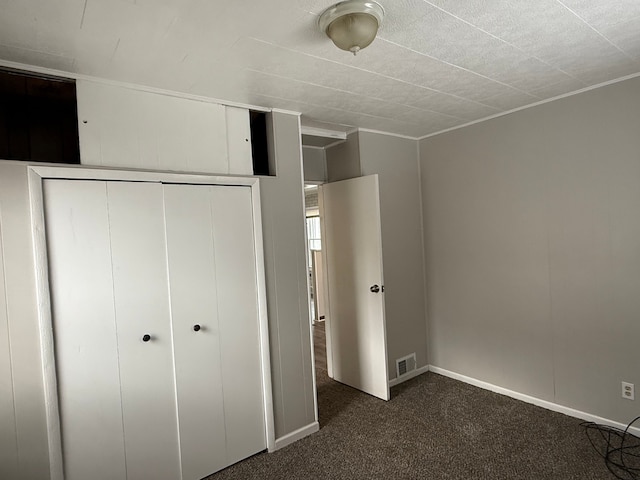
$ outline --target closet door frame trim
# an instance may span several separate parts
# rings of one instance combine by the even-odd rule
[[[251,177],[239,177],[110,169],[104,168],[66,167],[39,165],[29,165],[28,170],[28,178],[30,201],[33,250],[36,273],[37,309],[38,314],[47,427],[51,480],[64,480],[61,429],[54,347],[53,322],[52,316],[45,226],[43,182],[47,179],[118,181],[204,185],[239,186],[250,187],[251,191],[257,286],[257,300],[261,354],[262,389],[264,402],[263,409],[265,421],[265,434],[268,452],[276,451],[269,343],[265,277],[259,178]]]

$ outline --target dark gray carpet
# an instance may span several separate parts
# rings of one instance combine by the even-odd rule
[[[320,431],[274,453],[262,453],[211,476],[210,480],[243,479],[385,479],[472,480],[476,479],[585,480],[606,480],[615,478],[591,446],[578,420],[474,387],[433,373],[428,373],[394,387],[391,401],[384,402],[327,378],[326,364],[319,347],[325,339],[317,338],[316,351]]]

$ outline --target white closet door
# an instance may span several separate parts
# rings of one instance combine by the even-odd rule
[[[257,303],[257,290],[251,193],[250,188],[241,187],[165,185],[165,205],[176,365],[181,446],[184,480],[200,478],[265,449],[266,442]],[[194,332],[194,324],[202,328]]]
[[[160,479],[172,480],[181,479],[171,331],[164,223],[162,184],[121,182],[107,182],[111,242],[114,292],[119,355],[127,474],[127,480]],[[144,342],[146,334],[151,338]]]
[[[49,275],[52,295],[53,323],[65,474],[66,480],[109,480],[126,478],[125,454],[113,290],[106,184],[102,182],[80,181],[46,180],[44,184],[46,227],[49,255]]]
[[[84,479],[180,479],[180,467],[166,260],[162,188],[161,184],[52,180],[45,182],[45,203],[53,308],[56,361],[60,400],[65,474],[67,480]],[[150,336],[149,342],[142,341],[145,334]]]
[[[182,466],[184,480],[196,480],[204,477],[227,466],[226,443],[222,382],[220,339],[216,269],[214,254],[214,240],[210,196],[211,186],[166,185],[165,190],[165,213],[174,343]]]
[[[250,187],[192,186],[126,182],[47,180],[45,184],[46,219],[50,261],[55,343],[66,479],[196,480],[265,449],[266,444],[252,204]]]
[[[232,464],[266,448],[263,390],[261,372],[259,327],[257,305],[257,289],[251,192],[249,187],[225,187],[217,186],[211,188],[211,204],[214,240],[214,258],[218,280],[217,287],[219,324],[220,328],[222,377],[225,411],[227,450],[227,462]]]

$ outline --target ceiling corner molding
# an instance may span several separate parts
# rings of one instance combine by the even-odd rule
[[[405,139],[418,141],[419,140],[424,137],[414,137],[406,135],[387,132],[372,129],[364,128],[357,128],[354,132],[356,131],[366,133],[371,133],[376,134],[396,137]]]
[[[326,145],[322,148],[326,151],[329,147],[330,148],[337,146],[337,145],[345,143],[345,140],[338,140],[334,142]]]
[[[520,107],[476,120],[460,125],[432,133],[423,136],[418,138],[419,141],[446,133],[468,127],[480,123],[501,117],[507,115],[539,106],[569,97],[570,97],[614,84],[640,77],[640,72],[639,72],[590,86],[574,91],[570,92]]]
[[[347,132],[325,129],[314,127],[302,126],[301,127],[301,134],[306,135],[321,137],[326,138],[334,138],[340,140],[346,140],[347,136]]]
[[[302,148],[305,149],[321,150],[325,150],[326,147],[321,146],[307,145],[302,144]]]

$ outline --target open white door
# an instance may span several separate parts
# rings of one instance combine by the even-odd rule
[[[381,232],[378,175],[372,175],[321,185],[319,189],[319,199],[323,244],[325,255],[328,306],[326,320],[328,371],[333,379],[385,400],[389,399],[385,314],[384,305]]]

